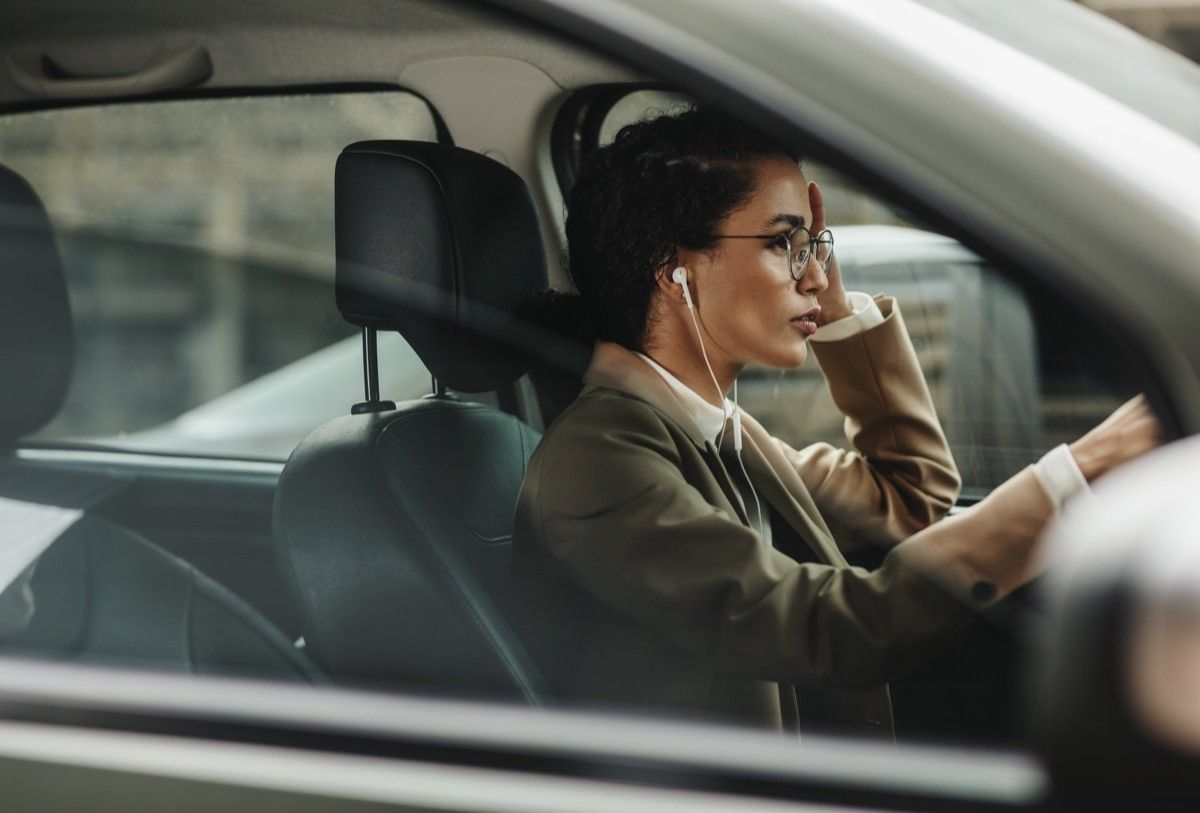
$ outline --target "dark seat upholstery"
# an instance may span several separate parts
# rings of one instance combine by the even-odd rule
[[[285,467],[276,498],[275,534],[286,578],[295,588],[310,654],[336,679],[433,691],[522,698],[534,704],[544,699],[544,683],[520,638],[522,608],[511,572],[510,536],[517,495],[538,433],[511,415],[444,394],[404,403],[386,411],[344,416],[317,429],[295,451]],[[526,370],[526,359],[510,344],[521,327],[514,315],[530,293],[546,285],[545,258],[533,204],[521,178],[500,164],[468,151],[437,144],[395,141],[356,143],[342,152],[336,170],[337,303],[345,319],[359,326],[400,331],[442,385],[461,392],[492,391],[513,381]]]
[[[91,510],[126,484],[119,475],[24,459],[12,452],[18,440],[50,420],[59,409],[71,376],[72,328],[65,283],[48,217],[32,188],[14,172],[0,166],[0,393],[0,623],[0,653],[137,666],[175,671],[251,675],[315,681],[321,676],[280,632],[243,601],[195,569],[128,530],[95,515]],[[28,566],[18,553],[23,548],[39,553]],[[14,560],[22,562],[19,575],[6,566]]]

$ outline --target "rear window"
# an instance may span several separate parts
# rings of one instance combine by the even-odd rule
[[[282,459],[315,426],[342,413],[362,397],[359,346],[352,327],[340,318],[333,300],[334,242],[333,182],[335,161],[342,147],[363,139],[437,140],[435,114],[421,98],[402,90],[126,103],[16,114],[0,118],[0,161],[25,177],[43,200],[55,227],[73,309],[76,342],[74,375],[63,410],[36,438],[81,441],[142,450]],[[430,378],[419,360],[397,335],[381,336],[384,397],[415,398],[430,391]]]

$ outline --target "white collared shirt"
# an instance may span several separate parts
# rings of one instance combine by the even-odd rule
[[[724,409],[706,400],[646,354],[636,353],[656,370],[681,401],[703,437],[714,444],[727,418],[733,415],[736,407],[727,397],[723,399]],[[853,311],[850,315],[820,327],[809,340],[814,341],[832,341],[847,338],[881,324],[885,320],[877,304],[870,295],[859,292],[848,292]]]
[[[704,438],[714,444],[727,418],[733,414],[735,406],[727,397],[723,401],[724,409],[707,401],[650,357],[639,352],[639,356],[657,371],[681,402]]]

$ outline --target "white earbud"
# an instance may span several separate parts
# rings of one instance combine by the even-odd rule
[[[682,288],[683,293],[686,304],[689,310],[693,309],[693,304],[690,295],[690,291],[687,285],[687,269],[681,266],[675,268],[672,274],[672,281],[677,284]]]

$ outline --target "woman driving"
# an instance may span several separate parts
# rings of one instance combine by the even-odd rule
[[[557,679],[563,693],[654,711],[698,714],[794,731],[833,727],[891,735],[888,679],[927,656],[983,607],[1009,594],[1038,573],[1036,539],[1060,504],[1110,468],[1157,445],[1157,424],[1143,401],[1136,398],[1071,447],[1060,447],[1003,484],[977,506],[943,520],[958,495],[959,478],[896,302],[845,291],[819,190],[786,149],[717,110],[695,109],[628,126],[586,162],[571,193],[567,228],[570,272],[579,292],[574,326],[596,341],[582,392],[549,428],[531,460],[517,507],[513,546],[518,565],[575,594],[569,665]],[[791,369],[804,362],[812,346],[842,414],[852,451],[820,443],[797,451],[774,437],[736,405],[736,377],[748,363]],[[873,571],[848,566],[843,554],[866,543],[891,548]]]

